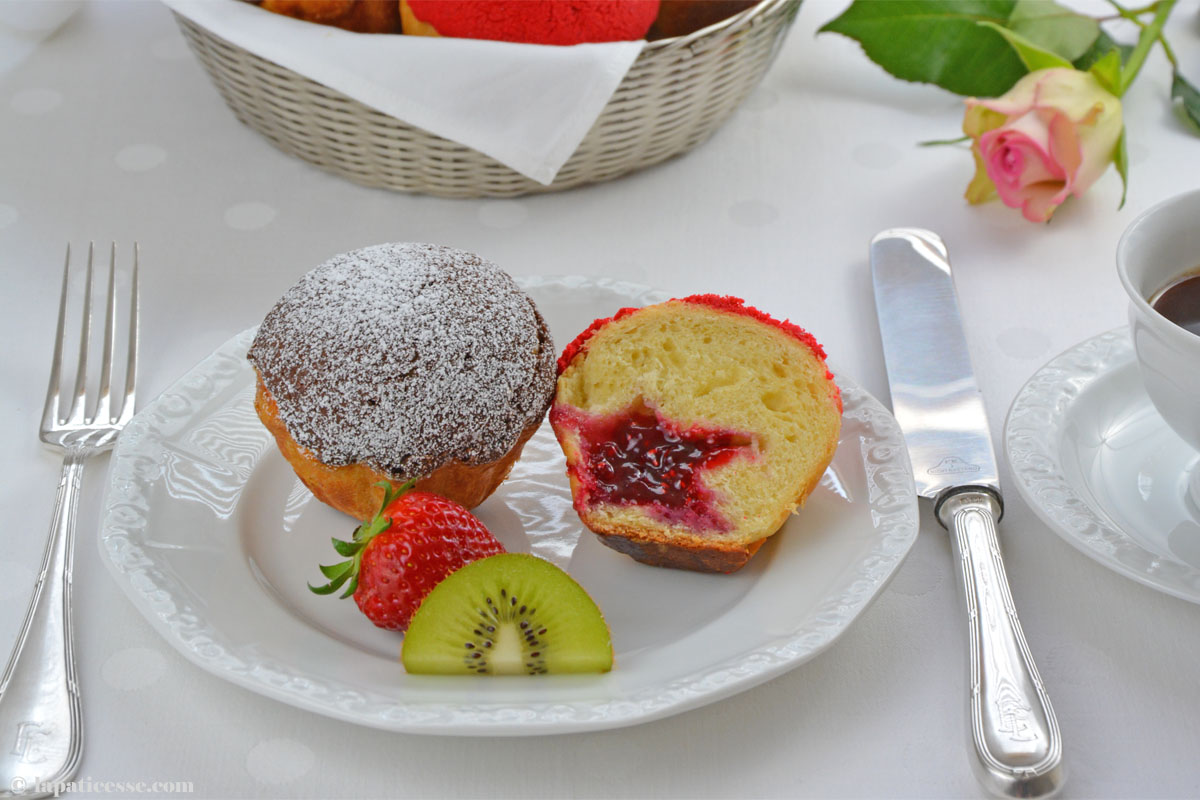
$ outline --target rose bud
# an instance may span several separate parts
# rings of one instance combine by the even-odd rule
[[[1114,158],[1123,127],[1121,101],[1105,89],[1092,74],[1067,68],[1052,68],[1032,72],[1022,78],[1002,97],[991,99],[968,98],[962,131],[970,137],[977,171],[965,194],[970,203],[981,203],[997,192],[1004,205],[1020,209],[1027,220],[1044,223],[1069,195],[1081,196],[1099,177]]]

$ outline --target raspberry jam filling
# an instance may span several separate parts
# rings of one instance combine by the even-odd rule
[[[740,457],[754,457],[756,449],[752,436],[738,432],[695,426],[685,431],[640,403],[627,410],[608,415],[586,415],[576,410],[557,406],[552,411],[556,425],[565,423],[579,432],[582,461],[572,467],[581,489],[575,501],[581,505],[643,505],[655,518],[668,523],[685,525],[699,532],[724,532],[733,528],[716,507],[716,495],[703,482],[704,472]]]

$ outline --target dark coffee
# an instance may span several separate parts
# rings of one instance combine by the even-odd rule
[[[1193,334],[1200,335],[1200,270],[1180,277],[1158,293],[1152,300],[1152,306],[1161,315]]]

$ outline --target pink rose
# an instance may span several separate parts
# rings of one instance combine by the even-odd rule
[[[1123,126],[1120,100],[1105,89],[1092,74],[1067,68],[1050,68],[1029,73],[1000,98],[990,99],[969,98],[962,128],[971,140],[977,170],[965,196],[971,204],[985,201],[995,192],[1008,207],[1019,208],[1027,220],[1044,223],[1069,195],[1081,196],[1100,176],[1114,157]]]

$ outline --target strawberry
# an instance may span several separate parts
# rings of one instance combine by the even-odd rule
[[[505,552],[503,546],[469,510],[458,503],[428,492],[412,491],[413,481],[395,489],[387,482],[378,483],[385,491],[380,513],[354,530],[352,541],[332,540],[335,550],[350,560],[319,568],[330,583],[309,588],[316,594],[330,594],[345,585],[344,598],[352,594],[358,607],[376,626],[397,631],[405,631],[412,616],[427,594],[444,578],[466,564],[484,557]]]

